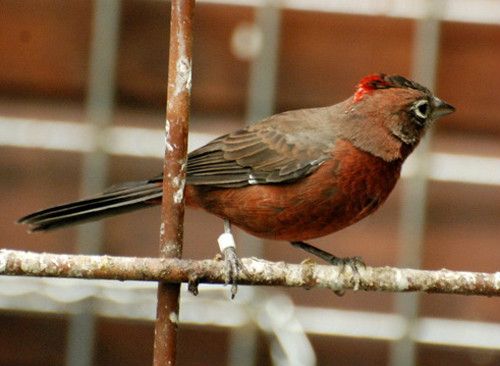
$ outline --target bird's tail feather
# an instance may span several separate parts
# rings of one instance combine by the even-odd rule
[[[161,202],[162,192],[162,186],[155,182],[145,181],[128,183],[113,187],[99,196],[49,208],[28,215],[18,220],[18,223],[26,224],[30,226],[30,231],[43,231],[53,229],[64,226],[78,224],[99,219],[108,216],[128,212],[142,208],[150,207],[152,204]]]

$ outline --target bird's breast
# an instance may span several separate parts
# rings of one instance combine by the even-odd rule
[[[399,161],[388,162],[358,149],[346,141],[337,141],[329,159],[322,164],[315,172],[292,183],[257,185],[240,188],[212,188],[200,186],[187,186],[187,201],[188,205],[202,208],[220,217],[229,219],[233,224],[258,237],[282,240],[306,240],[326,235],[339,230],[356,222],[373,212],[384,202],[399,177],[401,165]]]

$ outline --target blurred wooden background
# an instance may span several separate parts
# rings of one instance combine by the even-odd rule
[[[84,123],[84,105],[87,86],[93,3],[87,0],[0,0],[0,116],[64,120]],[[415,21],[408,19],[283,10],[278,69],[276,111],[333,104],[348,97],[360,77],[375,72],[410,74]],[[500,25],[442,22],[436,94],[457,107],[457,112],[437,125],[432,144],[433,151],[500,158]],[[500,261],[500,186],[431,181],[429,186],[423,267],[497,272]],[[192,106],[193,128],[219,135],[243,125],[246,108],[250,61],[239,58],[230,45],[236,27],[253,21],[255,11],[250,7],[207,4],[199,4],[196,9]],[[23,228],[12,223],[27,212],[79,197],[82,155],[78,153],[0,146],[1,247],[41,251],[74,252],[75,230],[71,229],[44,234],[26,235]],[[124,0],[121,17],[117,77],[115,124],[159,129],[163,126],[168,48],[169,3],[162,1]],[[65,317],[4,311],[0,316],[0,365],[61,365],[64,361],[67,322]],[[335,235],[320,239],[316,243],[341,256],[361,255],[369,265],[395,265],[398,252],[399,203],[405,199],[399,186],[382,209],[364,221]],[[150,323],[98,319],[95,365],[142,365],[151,363],[154,326]],[[107,220],[105,226],[105,253],[116,255],[156,256],[158,244],[159,210],[153,209]],[[319,365],[382,365],[388,362],[389,343],[380,341],[339,337],[311,336]],[[229,333],[221,327],[181,327],[179,365],[225,365]],[[499,299],[424,294],[420,312],[422,316],[451,318],[500,323]],[[340,298],[326,291],[285,290],[300,305],[392,312],[394,296],[387,294],[349,293]],[[211,258],[217,251],[215,241],[222,228],[221,220],[190,209],[187,213],[184,257]],[[442,365],[445,361],[457,365],[500,365],[500,353],[492,351],[432,345],[418,346],[418,363],[422,365]],[[153,176],[161,170],[161,160],[112,156],[109,184]],[[305,257],[285,243],[275,242],[265,245],[264,256],[269,259],[299,262]],[[259,338],[259,364],[269,364],[268,339],[263,334]]]

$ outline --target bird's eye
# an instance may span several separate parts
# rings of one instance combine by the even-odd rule
[[[414,114],[418,119],[423,120],[427,119],[430,110],[429,103],[427,100],[420,100],[413,105],[412,110]]]

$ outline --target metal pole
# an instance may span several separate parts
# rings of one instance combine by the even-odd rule
[[[257,55],[250,64],[250,73],[248,87],[246,122],[251,123],[273,114],[275,108],[276,90],[276,83],[279,60],[279,50],[281,27],[281,9],[272,1],[268,1],[255,9],[255,24],[262,36],[262,47]],[[258,330],[253,324],[232,330],[229,342],[228,365],[237,366],[253,366],[257,364]],[[239,237],[242,243],[240,253],[243,257],[251,255],[261,257],[263,253],[263,241],[243,233]],[[243,295],[256,304],[260,303],[263,290],[251,286],[239,289],[239,296]],[[248,246],[253,249],[252,254],[247,250]]]
[[[401,210],[400,233],[401,250],[398,264],[403,267],[420,268],[422,261],[422,255],[425,238],[426,224],[426,213],[428,182],[428,165],[430,150],[431,132],[414,153],[415,168],[414,175],[405,181],[403,187],[403,200]],[[428,0],[425,4],[427,14],[416,22],[416,26],[413,55],[412,78],[432,89],[435,85],[438,64],[440,33],[440,17],[444,4],[442,0],[438,1]],[[408,320],[409,327],[404,337],[391,345],[390,364],[401,366],[412,366],[417,364],[416,344],[412,336],[412,325],[416,323],[419,314],[420,294],[414,293],[412,294],[396,294],[395,299],[395,305],[396,311]]]
[[[247,111],[246,116],[247,122],[255,122],[274,113],[275,106],[277,73],[278,73],[280,36],[281,30],[281,14],[282,10],[271,1],[260,7],[255,8],[255,22],[263,36],[262,47],[258,55],[252,62],[250,66],[250,73],[247,102]]]
[[[192,57],[192,36],[193,16],[195,4],[195,0],[173,0],[171,6],[170,42],[166,118],[166,138],[165,157],[163,169],[164,180],[163,187],[162,222],[160,232],[160,257],[166,258],[181,257],[183,240],[184,198],[184,193],[187,158],[187,144],[191,83]],[[155,327],[154,355],[153,366],[176,365],[177,336],[179,313],[179,300],[180,284],[159,282],[158,287],[157,317]]]
[[[108,158],[107,154],[99,143],[103,130],[112,124],[115,88],[116,60],[119,41],[119,24],[121,9],[121,0],[96,0],[94,4],[94,12],[91,43],[89,59],[89,74],[86,104],[86,113],[87,123],[91,126],[95,149],[84,156],[82,171],[82,196],[87,196],[102,191],[106,186],[108,167]],[[65,364],[72,366],[89,366],[93,364],[93,360],[95,337],[95,318],[92,308],[92,301],[89,301],[83,311],[70,317],[68,328]],[[96,254],[101,252],[103,237],[103,226],[101,221],[78,228],[76,251],[83,254]]]

